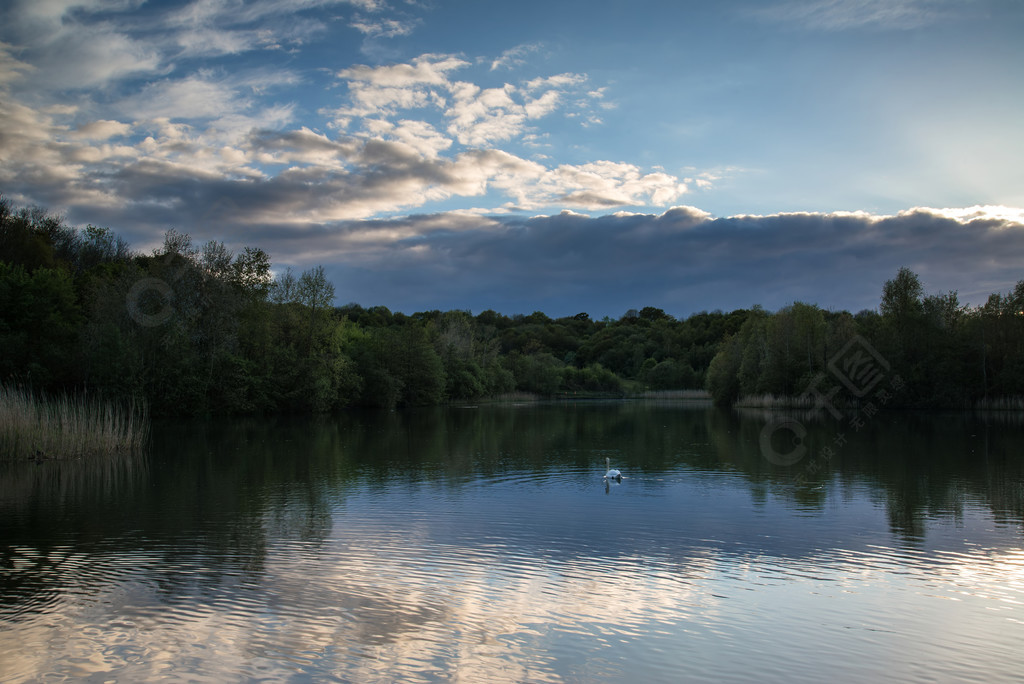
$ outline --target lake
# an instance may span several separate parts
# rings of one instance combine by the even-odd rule
[[[853,425],[823,416],[726,411],[680,402],[624,401],[503,404],[384,412],[354,412],[335,417],[157,422],[151,451],[143,461],[87,467],[80,463],[6,464],[0,482],[0,681],[231,681],[716,682],[1010,681],[1024,674],[1024,427],[1020,415],[881,412]],[[603,480],[606,458],[625,475],[621,482]]]

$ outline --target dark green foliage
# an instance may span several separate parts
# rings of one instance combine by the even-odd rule
[[[706,373],[706,388],[716,403],[722,405],[729,405],[739,398],[741,394],[740,379],[740,370],[742,363],[744,347],[744,340],[734,334],[723,341],[721,349],[712,360]]]
[[[90,225],[79,231],[39,209],[17,209],[0,197],[0,380],[26,383],[46,392],[84,386],[111,396],[142,396],[155,413],[187,414],[331,411],[353,405],[389,407],[472,400],[518,391],[550,396],[706,388],[718,403],[728,404],[747,394],[799,395],[828,370],[829,361],[857,336],[871,343],[905,384],[897,403],[919,406],[965,406],[984,399],[1024,394],[1024,281],[973,310],[960,304],[956,292],[926,296],[917,275],[905,268],[883,286],[879,311],[831,312],[799,301],[772,314],[761,309],[701,312],[681,320],[653,306],[630,310],[619,319],[594,320],[585,312],[555,320],[541,312],[510,317],[488,310],[474,317],[469,311],[399,313],[382,306],[333,306],[335,291],[321,266],[295,276],[289,268],[274,278],[268,253],[250,246],[235,254],[215,240],[197,248],[187,233],[168,230],[161,250],[137,255],[111,230]]]
[[[620,378],[610,371],[597,364],[582,369],[578,369],[570,366],[565,368],[562,374],[562,386],[566,392],[596,392],[617,394],[622,392],[622,382]]]
[[[643,379],[648,387],[653,390],[690,389],[695,389],[701,386],[700,377],[688,363],[669,358],[651,366],[644,375]]]
[[[554,394],[560,389],[564,364],[549,353],[543,352],[528,354],[513,352],[509,357],[508,362],[518,390],[549,396]]]
[[[819,375],[835,385],[838,380],[827,364],[855,338],[864,340],[888,364],[887,379],[899,378],[899,392],[886,405],[965,408],[988,398],[1024,395],[1024,280],[1006,295],[993,294],[985,305],[974,310],[961,305],[956,292],[926,296],[917,275],[905,267],[883,286],[879,313],[865,310],[856,314],[827,312],[800,302],[769,315],[755,308],[737,332],[725,340],[708,368],[706,386],[717,403],[728,404],[743,396],[764,394],[798,396],[807,390]]]
[[[352,332],[349,336],[348,348],[355,362],[357,371],[363,380],[359,403],[368,406],[384,407],[428,405],[437,404],[443,399],[446,380],[444,365],[428,338],[427,332],[422,323],[404,326],[375,327]]]
[[[22,265],[12,265],[0,262],[0,350],[0,377],[48,387],[70,371],[75,355],[77,335],[81,317],[70,275],[60,269],[37,268],[30,274]]]

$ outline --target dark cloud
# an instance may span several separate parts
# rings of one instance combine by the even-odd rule
[[[657,306],[679,317],[701,310],[745,308],[759,303],[771,310],[799,300],[827,308],[853,310],[877,307],[882,285],[903,265],[917,271],[929,292],[959,291],[962,303],[981,304],[991,292],[1009,290],[1024,274],[1024,225],[989,218],[964,222],[925,210],[883,218],[861,215],[797,214],[713,219],[696,209],[678,208],[661,215],[611,215],[594,218],[571,213],[535,218],[434,215],[388,221],[358,222],[296,232],[267,229],[260,231],[274,257],[301,267],[323,262],[335,284],[339,299],[405,311],[462,308],[477,312],[490,308],[512,314],[540,310],[559,317],[585,311],[596,317],[617,317],[632,307]]]
[[[407,312],[435,309],[497,310],[509,314],[539,310],[558,317],[585,311],[596,317],[619,317],[628,309],[654,305],[680,317],[701,310],[746,308],[758,304],[773,310],[797,300],[850,311],[877,307],[882,286],[903,265],[919,273],[928,293],[958,290],[962,302],[980,306],[991,292],[1005,292],[1024,277],[1024,226],[1019,218],[999,218],[999,211],[914,210],[887,217],[858,214],[801,213],[713,218],[696,208],[678,206],[659,215],[623,213],[594,217],[569,212],[537,217],[443,213],[370,220],[309,220],[310,208],[350,201],[353,184],[366,196],[374,174],[311,179],[305,176],[324,169],[297,170],[255,183],[198,178],[186,171],[176,178],[171,168],[135,166],[130,181],[139,199],[102,212],[92,211],[87,221],[113,226],[137,248],[151,248],[169,226],[191,233],[196,241],[223,240],[236,249],[248,244],[268,250],[276,265],[302,269],[323,263],[335,285],[339,303],[352,301]]]

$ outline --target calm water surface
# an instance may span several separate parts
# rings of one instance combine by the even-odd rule
[[[763,458],[760,439],[769,417],[659,402],[494,406],[344,415],[336,418],[161,423],[155,427],[152,454],[142,463],[87,470],[78,464],[8,464],[0,481],[0,681],[499,681],[634,682],[1010,681],[1024,673],[1024,427],[1010,415],[882,413],[858,430],[806,416],[808,456],[787,467]],[[606,486],[602,478],[606,456],[627,476]]]

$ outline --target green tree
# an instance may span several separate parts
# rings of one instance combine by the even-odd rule
[[[894,322],[898,326],[907,324],[918,317],[923,313],[923,288],[917,275],[907,267],[901,267],[895,278],[887,281],[883,287],[880,310],[883,317]]]
[[[706,389],[711,395],[714,402],[719,405],[730,405],[740,397],[740,386],[739,373],[743,358],[743,346],[741,338],[737,334],[729,337],[723,341],[720,349],[712,359],[706,374]]]
[[[508,358],[510,369],[515,379],[516,389],[545,396],[555,395],[562,383],[562,371],[564,364],[549,353],[522,354],[514,351]]]
[[[655,390],[692,389],[699,387],[699,377],[690,365],[671,358],[658,363],[649,370],[646,377],[646,382],[650,389]]]
[[[307,356],[313,352],[313,341],[326,309],[332,304],[335,295],[334,286],[327,279],[323,267],[319,265],[302,273],[296,285],[296,299],[305,309],[307,313]]]
[[[273,277],[271,273],[271,263],[269,255],[261,249],[253,247],[245,247],[232,264],[230,277],[232,284],[249,298],[258,301],[262,301],[266,299],[273,283]],[[333,300],[333,285],[330,285],[330,294],[325,305],[329,305]],[[317,267],[321,270],[314,278],[323,278],[323,267]]]
[[[68,273],[59,269],[39,268],[30,273],[22,266],[0,262],[0,350],[0,379],[11,378],[48,389],[53,389],[60,384],[75,381],[74,360],[77,356],[75,348],[81,317],[73,286],[73,282]]]
[[[292,271],[291,267],[287,267],[284,272],[275,278],[271,283],[268,294],[270,301],[279,305],[298,302],[297,281]]]

